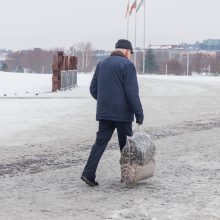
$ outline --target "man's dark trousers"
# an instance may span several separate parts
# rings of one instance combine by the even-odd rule
[[[89,179],[94,180],[96,176],[97,175],[95,175],[98,164],[110,140],[115,129],[117,129],[119,145],[120,147],[120,152],[126,144],[127,136],[132,136],[132,122],[122,122],[116,121],[100,120],[99,123],[99,129],[97,133],[96,140],[96,141],[91,150],[91,152],[86,165],[82,174],[84,176],[88,178]]]

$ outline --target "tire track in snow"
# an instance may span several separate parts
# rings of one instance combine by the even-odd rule
[[[145,132],[149,134],[150,134],[154,141],[155,140],[173,136],[180,135],[189,132],[194,132],[208,130],[220,127],[220,118],[214,118],[212,119],[204,120],[190,121],[186,121],[180,124],[174,125],[175,126],[170,126],[158,128],[146,129]]]
[[[26,174],[33,174],[45,171],[46,170],[52,170],[63,169],[75,166],[77,166],[82,163],[84,164],[87,158],[87,154],[84,158],[79,157],[77,152],[74,148],[72,151],[65,151],[60,153],[54,154],[45,154],[26,156],[24,155],[22,159],[12,163],[4,164],[0,164],[0,177],[5,177]],[[174,136],[180,135],[189,132],[194,132],[207,130],[220,127],[220,118],[215,118],[207,120],[187,121],[180,124],[168,127],[156,128],[149,129],[145,131],[152,136],[153,140],[156,140],[169,137]],[[118,149],[117,139],[117,135],[114,135],[113,143],[108,145],[110,149]],[[79,148],[83,151],[87,151],[87,148]],[[39,147],[36,144],[35,147]]]

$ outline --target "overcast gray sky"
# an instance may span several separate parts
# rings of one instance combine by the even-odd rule
[[[126,22],[125,15],[127,0],[5,0],[0,2],[0,48],[17,49],[24,49],[36,47],[48,48],[57,47],[62,47],[69,48],[70,46],[82,41],[89,41],[93,44],[94,48],[112,49],[118,38],[126,38]],[[208,38],[220,38],[220,0],[146,0],[146,44],[174,44],[182,42],[189,42],[201,41]],[[143,8],[138,12],[137,23],[137,46],[143,46]],[[133,13],[130,17],[130,27],[129,38],[134,44],[134,21],[135,17]],[[131,4],[134,1],[130,0]]]

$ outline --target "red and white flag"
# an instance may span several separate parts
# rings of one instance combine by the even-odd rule
[[[132,13],[133,9],[137,8],[136,7],[136,0],[135,0],[132,5],[130,11],[130,16]]]
[[[125,19],[129,14],[129,10],[130,6],[128,1],[126,12]]]

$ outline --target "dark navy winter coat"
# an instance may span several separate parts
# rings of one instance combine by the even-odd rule
[[[136,72],[134,65],[131,61],[124,56],[121,52],[117,51],[112,53],[109,57],[100,62],[97,66],[90,87],[90,92],[93,97],[97,100],[97,107],[96,120],[128,121],[134,121],[134,113],[136,117],[136,121],[143,120],[143,112],[142,107],[139,96],[139,91]]]

